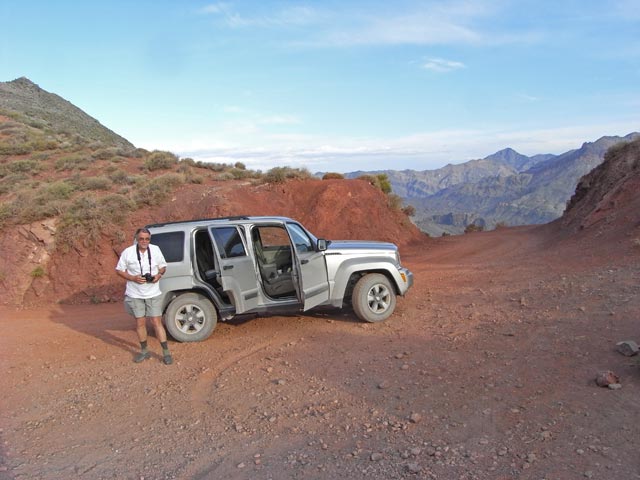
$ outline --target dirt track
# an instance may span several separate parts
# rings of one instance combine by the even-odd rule
[[[0,479],[124,478],[139,479],[427,478],[444,479],[640,479],[640,401],[640,370],[637,357],[627,358],[615,351],[616,342],[629,339],[640,342],[640,272],[637,251],[615,259],[597,257],[588,245],[549,249],[552,238],[547,228],[528,227],[433,240],[402,250],[403,263],[415,272],[416,285],[387,322],[373,325],[358,322],[352,313],[332,310],[291,317],[250,318],[219,325],[211,338],[200,344],[171,344],[177,363],[165,367],[157,356],[139,366],[130,361],[138,347],[132,324],[119,303],[90,306],[58,306],[36,310],[0,310],[3,334],[0,338],[2,361],[0,380]],[[621,377],[621,390],[596,387],[594,377],[602,370],[612,370]],[[160,348],[153,338],[149,343],[157,354]]]

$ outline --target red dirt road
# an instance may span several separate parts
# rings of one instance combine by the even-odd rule
[[[618,340],[640,340],[640,250],[631,246],[632,238],[620,240],[626,247],[600,256],[596,242],[562,243],[548,227],[527,227],[431,240],[401,250],[403,263],[414,271],[416,284],[391,318],[381,324],[361,324],[351,312],[331,310],[289,317],[249,318],[221,324],[207,341],[196,344],[171,343],[176,362],[171,366],[162,365],[156,340],[149,339],[156,356],[138,366],[131,361],[138,347],[132,321],[123,312],[121,304],[57,306],[34,310],[0,309],[2,361],[0,379],[0,479],[221,479],[337,479],[585,479],[640,479],[640,370],[637,357],[625,357],[614,350]],[[597,372],[613,370],[622,379],[619,391],[595,386]]]

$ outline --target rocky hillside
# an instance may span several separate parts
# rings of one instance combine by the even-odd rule
[[[640,137],[633,141],[613,147],[607,152],[603,163],[581,178],[574,194],[568,203],[566,211],[560,221],[562,227],[571,233],[583,231],[596,234],[604,240],[605,238],[631,236],[636,243],[636,248],[640,246]]]
[[[25,77],[8,82],[0,82],[0,113],[22,123],[57,134],[67,134],[71,140],[86,142],[100,142],[110,146],[133,149],[133,145],[125,139],[105,127],[96,120],[66,100],[52,93],[47,92]]]

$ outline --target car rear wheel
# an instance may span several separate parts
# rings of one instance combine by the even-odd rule
[[[381,274],[367,274],[358,280],[354,288],[352,296],[352,306],[357,316],[362,320],[368,322],[380,322],[386,319],[393,313],[396,303],[396,294],[394,289],[387,277]]]
[[[178,296],[170,303],[165,313],[165,323],[168,333],[176,340],[180,342],[195,342],[204,340],[210,336],[217,324],[217,314],[215,309],[211,302],[204,296],[196,293],[187,293]]]

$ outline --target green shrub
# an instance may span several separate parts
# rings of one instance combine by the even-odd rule
[[[109,178],[114,184],[125,185],[133,185],[144,181],[144,177],[136,175],[130,175],[126,172],[122,170],[116,170],[109,174]]]
[[[110,179],[106,177],[102,176],[94,176],[92,177],[82,177],[78,183],[78,188],[81,190],[110,190],[112,183]]]
[[[21,160],[16,160],[6,165],[10,172],[17,173],[37,173],[40,169],[40,165],[37,161],[30,159],[25,159]]]
[[[91,163],[91,159],[79,154],[72,155],[68,155],[57,159],[54,164],[55,169],[59,171],[74,170],[85,170],[89,167]]]
[[[92,157],[97,160],[108,160],[113,158],[117,156],[118,154],[118,149],[114,147],[109,147],[111,148],[107,148],[99,150],[98,150],[92,154]]]
[[[3,194],[11,192],[16,191],[21,188],[23,183],[30,178],[30,177],[23,173],[18,173],[16,174],[0,175],[0,194]]]
[[[465,227],[464,233],[467,233],[480,232],[484,230],[484,228],[482,225],[478,225],[474,223],[471,223]]]
[[[144,161],[144,166],[147,170],[152,171],[172,168],[178,161],[178,158],[173,153],[164,151],[160,151],[156,150],[151,153]]]
[[[414,216],[416,212],[416,208],[412,205],[407,205],[401,209],[404,214],[410,217]]]
[[[295,168],[284,166],[286,167],[275,167],[267,171],[263,178],[266,183],[282,183],[287,180],[296,179],[307,179],[313,177],[306,168]]]
[[[244,163],[240,162],[236,162],[234,165],[235,168],[241,170],[246,170],[246,165]]]
[[[322,180],[339,179],[341,180],[345,178],[343,174],[335,172],[328,172],[323,175]]]
[[[46,185],[41,189],[40,198],[42,198],[42,202],[44,202],[68,199],[75,190],[74,186],[68,182],[62,181],[57,181]]]
[[[386,174],[375,174],[377,175],[364,174],[356,178],[359,180],[367,181],[372,185],[380,189],[383,193],[387,194],[391,193],[392,189],[391,184]]]
[[[387,195],[387,202],[389,207],[394,210],[401,210],[403,202],[402,198],[399,196],[395,194],[392,193]]]
[[[39,278],[44,276],[46,272],[45,271],[43,267],[39,265],[30,273],[31,277],[35,278]]]
[[[234,176],[229,172],[224,172],[217,174],[215,177],[216,180],[223,181],[233,180],[234,178]]]
[[[148,206],[155,205],[164,201],[171,192],[178,186],[185,182],[184,176],[176,173],[170,173],[157,177],[150,180],[145,184],[140,186],[135,190],[134,199],[135,203],[139,206],[150,205]]]
[[[134,206],[131,200],[121,195],[112,194],[97,198],[93,193],[88,193],[75,199],[62,215],[60,221],[56,237],[56,247],[67,249],[81,242],[86,246],[95,246],[102,238],[103,232],[108,230],[112,225],[122,223]]]

